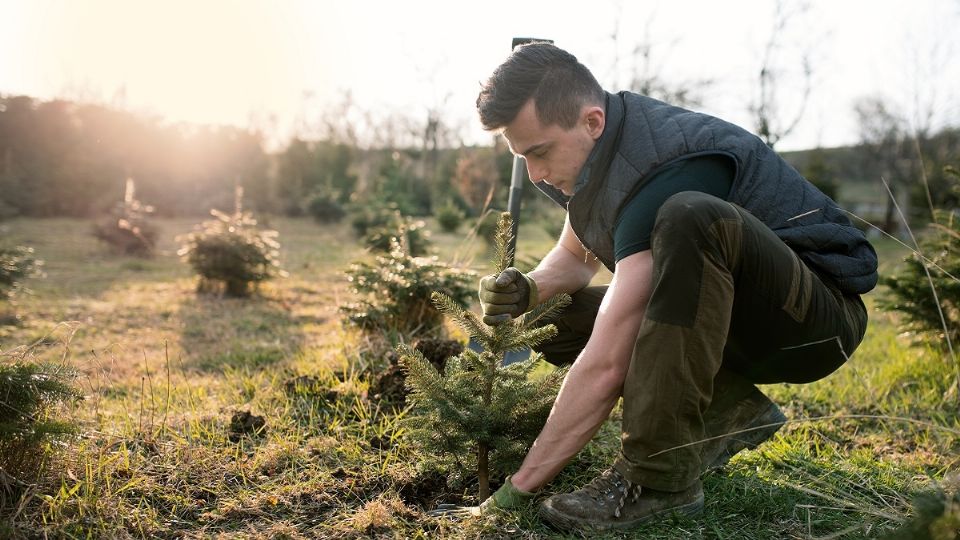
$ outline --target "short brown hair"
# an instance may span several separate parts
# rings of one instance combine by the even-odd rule
[[[501,128],[512,122],[522,107],[530,98],[534,99],[536,113],[539,121],[546,126],[555,125],[568,129],[575,125],[584,104],[605,104],[605,92],[590,71],[571,54],[547,42],[535,42],[517,47],[513,52],[493,73],[483,85],[477,100],[477,108],[484,129],[493,130]]]

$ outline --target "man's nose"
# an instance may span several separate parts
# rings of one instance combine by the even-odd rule
[[[543,180],[548,177],[548,170],[541,164],[536,162],[535,160],[525,159],[529,177],[532,181],[537,182]]]

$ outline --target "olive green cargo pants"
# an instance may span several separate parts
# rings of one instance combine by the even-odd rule
[[[704,417],[723,416],[719,409],[752,391],[754,383],[804,383],[820,379],[840,367],[861,342],[867,323],[866,309],[858,295],[845,295],[812,272],[766,225],[740,207],[700,192],[681,192],[668,199],[659,210],[651,241],[654,265],[653,288],[623,388],[622,451],[615,466],[635,484],[662,491],[681,491],[695,482],[701,473],[699,444],[705,437]],[[572,364],[588,339],[606,287],[588,287],[573,295],[573,302],[555,322],[559,336],[537,348],[552,364]]]

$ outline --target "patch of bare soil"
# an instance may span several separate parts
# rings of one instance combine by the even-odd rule
[[[229,428],[229,440],[232,442],[239,442],[245,435],[256,436],[263,436],[266,432],[266,423],[263,416],[254,415],[249,411],[238,411],[232,415]]]

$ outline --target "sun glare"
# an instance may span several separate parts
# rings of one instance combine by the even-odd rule
[[[60,89],[69,98],[71,93],[92,93],[94,98],[110,101],[135,109],[152,111],[174,120],[204,123],[232,123],[261,109],[288,102],[296,106],[303,85],[303,66],[298,60],[295,32],[288,31],[290,12],[264,3],[213,1],[196,2],[168,1],[158,3],[113,1],[101,1],[90,3],[61,3],[45,14],[45,4],[33,4],[35,18],[43,20],[45,37],[39,45],[39,53],[66,72],[72,88]]]

